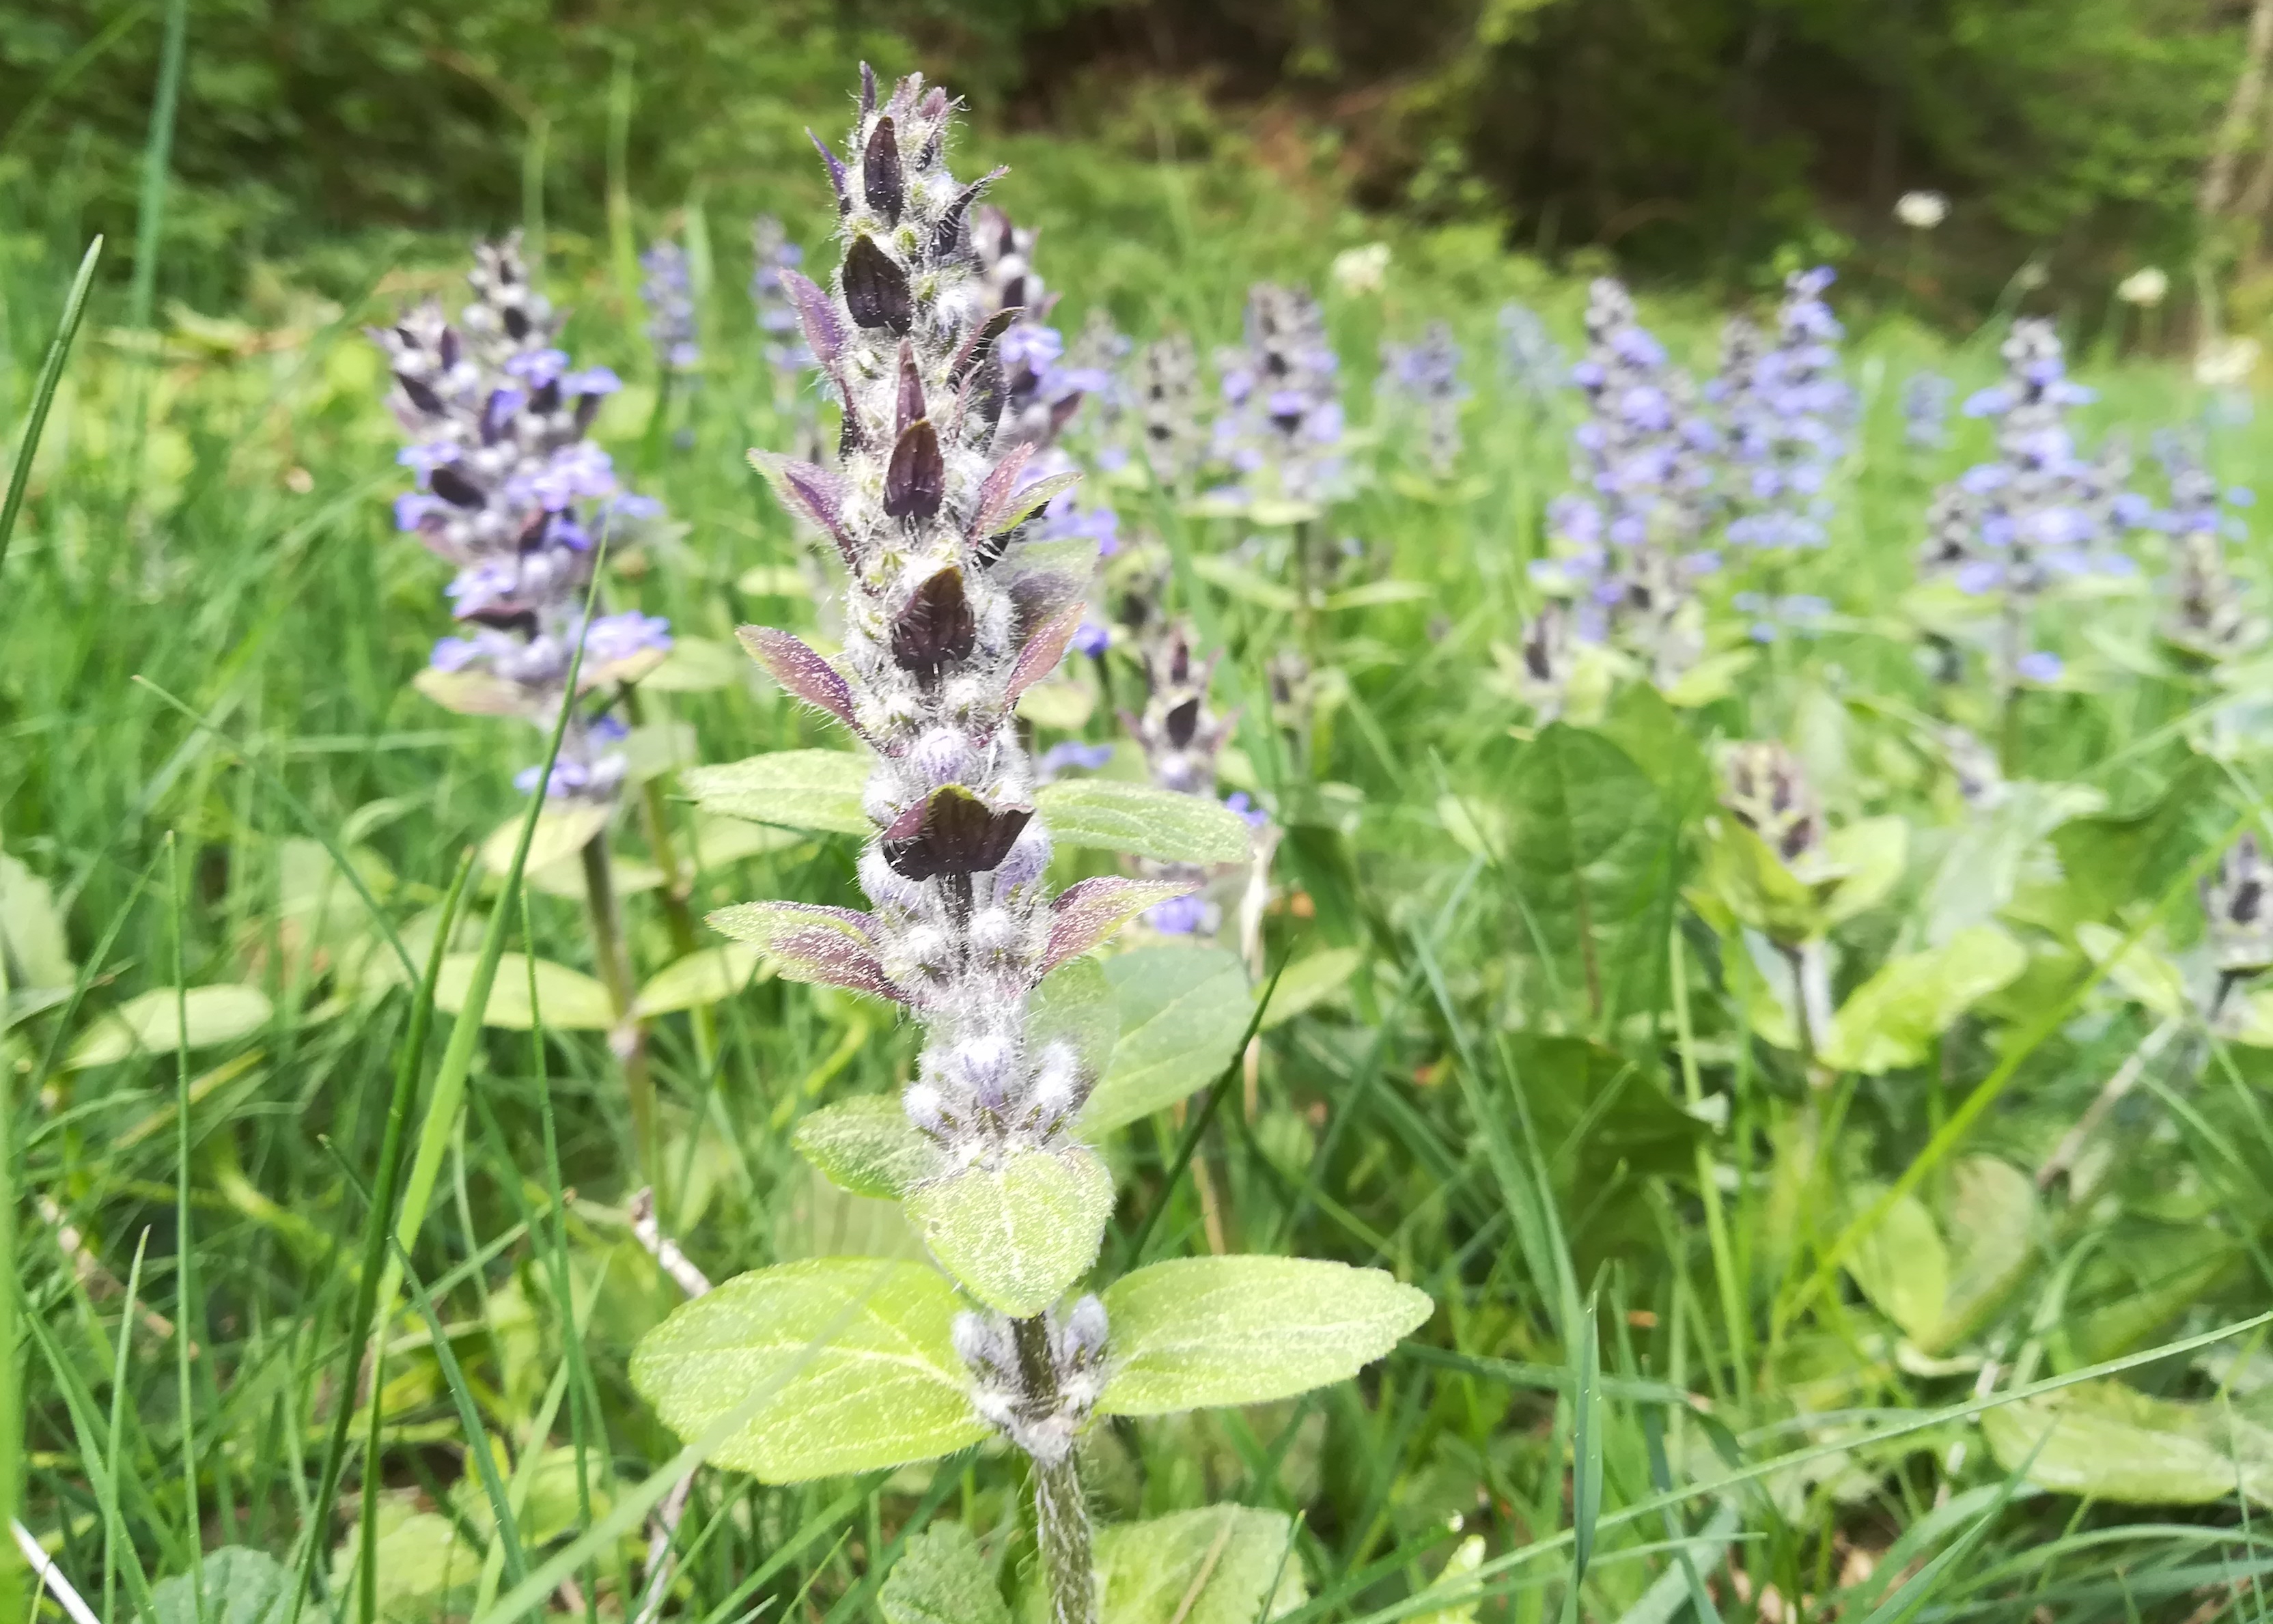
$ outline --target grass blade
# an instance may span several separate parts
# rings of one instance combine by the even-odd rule
[[[102,251],[103,237],[96,236],[86,249],[67,297],[56,334],[49,346],[34,390],[25,436],[19,446],[4,503],[0,503],[0,565],[4,564],[19,513],[27,495],[33,464],[69,352],[84,313],[94,272]]]

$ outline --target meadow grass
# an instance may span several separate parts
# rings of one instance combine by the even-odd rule
[[[2104,797],[2050,834],[2021,841],[2005,924],[2029,947],[2019,977],[1977,1001],[1904,1066],[1809,1079],[1694,896],[1717,741],[1782,737],[1815,776],[1837,822],[1893,813],[1911,827],[1906,877],[1883,905],[1841,927],[1835,983],[1845,992],[1914,944],[1964,823],[1932,724],[1982,716],[1980,687],[1938,688],[1902,609],[1931,489],[1981,449],[1981,430],[1922,453],[1903,444],[1902,386],[1934,368],[1991,380],[1999,333],[1927,333],[1872,282],[1879,306],[1846,364],[1862,392],[1832,543],[1780,589],[1831,601],[1834,618],[1759,651],[1729,692],[1687,710],[1640,692],[1551,745],[1505,681],[1492,645],[1518,642],[1544,508],[1565,482],[1567,405],[1542,411],[1492,362],[1496,309],[1532,299],[1573,346],[1582,287],[1502,255],[1474,229],[1401,235],[1381,294],[1329,295],[1363,425],[1373,353],[1442,317],[1469,348],[1461,479],[1434,489],[1388,420],[1373,423],[1377,475],[1326,526],[1363,543],[1362,578],[1414,585],[1324,614],[1308,632],[1328,699],[1297,737],[1273,707],[1269,657],[1302,634],[1252,577],[1212,566],[1245,538],[1154,493],[1122,493],[1127,519],[1174,558],[1172,600],[1227,651],[1219,692],[1242,709],[1241,770],[1286,827],[1267,960],[1354,950],[1357,969],[1327,998],[1266,1033],[1252,1096],[1155,1119],[1114,1145],[1124,1192],[1106,1257],[1251,1250],[1375,1263],[1437,1299],[1438,1313],[1411,1343],[1356,1381],[1287,1405],[1099,1429],[1090,1491],[1107,1521],[1222,1500],[1296,1513],[1310,1598],[1295,1616],[1362,1620],[2254,1617],[2267,1554],[2253,1521],[2273,1492],[2273,1383],[2263,1351],[2273,1120],[2265,1061],[2222,1029],[2193,1065],[2149,1069],[2081,1203],[2014,1197],[2032,1170],[2155,1024],[2106,968],[2134,943],[2183,948],[2202,932],[2194,883],[2241,828],[2262,824],[2262,748],[2212,754],[2188,730],[2210,707],[2204,685],[2141,652],[2153,601],[2143,593],[2079,603],[2058,629],[2072,679],[2030,695],[2015,778],[2087,785]],[[483,868],[457,892],[469,849],[525,804],[509,783],[543,740],[439,711],[407,685],[440,627],[439,565],[394,532],[386,509],[402,478],[361,326],[458,276],[462,244],[361,244],[327,264],[330,298],[274,268],[250,281],[244,307],[136,323],[157,272],[100,290],[34,457],[19,532],[0,564],[5,936],[23,1519],[102,1618],[197,1616],[152,1593],[214,1551],[251,1546],[322,1580],[310,1613],[350,1613],[360,1544],[379,1613],[503,1621],[541,1610],[631,1618],[649,1510],[694,1465],[628,1388],[632,1344],[680,1295],[634,1234],[625,1201],[639,1181],[619,1074],[599,1031],[459,1029],[416,993],[446,948],[592,967],[574,888]],[[741,454],[789,430],[740,293],[742,221],[682,210],[709,359],[697,385],[660,395],[625,302],[620,245],[549,232],[547,271],[578,354],[634,379],[598,432],[682,529],[615,559],[611,590],[727,647],[744,622],[811,627],[800,543]],[[760,1264],[912,1244],[884,1205],[835,1193],[791,1150],[790,1131],[819,1103],[895,1089],[908,1075],[913,1035],[879,1004],[774,979],[654,1028],[670,1232],[714,1280]],[[1204,351],[1234,337],[1247,283],[1264,274],[1323,281],[1332,252],[1371,233],[1317,194],[1231,165],[1149,168],[1036,141],[987,142],[1018,167],[1000,195],[1044,228],[1066,329],[1090,307],[1142,339],[1180,326]],[[960,1517],[1016,1568],[1031,1558],[1012,1462],[999,1448],[862,1479],[769,1488],[700,1471],[679,1528],[675,1616],[872,1617],[891,1560],[934,1515]],[[0,270],[0,409],[13,445],[57,322],[78,250],[66,213],[20,198]],[[643,696],[703,763],[828,741],[754,674]],[[2174,368],[2086,355],[2078,370],[2104,391],[2084,416],[2140,433],[2223,412],[2209,445],[2222,474],[2245,482],[2266,445]],[[812,834],[707,864],[698,839],[693,910],[747,898],[850,899],[854,842]],[[371,1209],[410,1135],[440,1154],[428,1220],[386,1250]],[[1679,355],[1709,369],[1714,313],[1698,295],[1648,311]],[[634,958],[650,973],[679,953],[651,896],[628,905]],[[358,1371],[372,1304],[388,1318],[376,1399]],[[248,988],[231,1008],[181,1013],[197,989]],[[2236,552],[2262,581],[2265,527]],[[468,1108],[435,1110],[454,1067]],[[1104,702],[1075,731],[1113,737]]]

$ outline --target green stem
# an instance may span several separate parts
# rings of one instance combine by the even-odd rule
[[[1099,1624],[1090,1516],[1070,1448],[1055,1460],[1030,1456],[1038,1540],[1053,1624]],[[1057,1384],[1046,1320],[1039,1315],[1010,1322],[1027,1402],[1039,1411],[1056,1407]]]
[[[34,393],[32,410],[4,500],[0,500],[0,563],[4,561],[13,531],[28,491],[34,460],[71,342],[80,324],[95,267],[102,250],[103,238],[98,235],[89,244],[67,296],[56,333],[51,341]]]
[[[1737,1385],[1742,1387],[1749,1360],[1749,1317],[1733,1257],[1711,1149],[1701,1136],[1695,1146],[1696,1173],[1707,1224],[1708,1241],[1727,1329],[1728,1345]],[[1695,1115],[1704,1097],[1695,1057],[1686,984],[1684,943],[1678,924],[1670,932],[1669,960],[1670,984],[1685,1102]],[[1737,1140],[1738,1154],[1743,1154],[1743,1141]]]
[[[9,1532],[20,1515],[24,1401],[21,1369],[17,1355],[17,1282],[26,1276],[18,1259],[13,1066],[0,1063],[0,1269],[5,1269],[9,1283],[0,1287],[0,1618],[25,1618],[32,1604],[26,1581],[28,1568]],[[10,994],[4,953],[0,954],[0,1008],[4,1008]],[[131,1335],[131,1322],[122,1321],[122,1337]]]
[[[622,1065],[633,1124],[635,1155],[649,1183],[655,1188],[659,1209],[670,1210],[664,1199],[654,1084],[648,1063],[646,1028],[633,1015],[637,993],[624,942],[612,880],[611,864],[604,832],[589,842],[581,853],[595,954],[619,1024],[609,1038]]]

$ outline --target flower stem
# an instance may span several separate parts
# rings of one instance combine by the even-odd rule
[[[1095,1588],[1091,1522],[1071,1448],[1052,1459],[1031,1456],[1037,1535],[1050,1605],[1051,1624],[1097,1624],[1099,1614]],[[1010,1321],[1027,1403],[1039,1411],[1055,1407],[1057,1381],[1046,1321],[1040,1315]]]
[[[581,852],[594,950],[618,1022],[609,1040],[623,1067],[638,1161],[662,1206],[664,1184],[654,1086],[647,1061],[645,1025],[633,1018],[635,992],[622,935],[604,832],[589,841]]]

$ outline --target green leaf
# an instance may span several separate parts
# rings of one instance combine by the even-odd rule
[[[679,1438],[692,1441],[748,1403],[751,1418],[711,1458],[711,1463],[781,1484],[890,1467],[952,1453],[992,1434],[968,1399],[968,1377],[950,1340],[957,1298],[947,1280],[926,1265],[836,1258],[786,1264],[743,1275],[684,1305],[641,1340],[630,1364],[633,1386]]]
[[[1993,1458],[2008,1472],[2025,1469],[2028,1481],[2042,1488],[2128,1505],[2208,1505],[2225,1501],[2239,1490],[2259,1506],[2273,1505],[2273,1433],[2217,1403],[2192,1403],[2151,1397],[2113,1380],[2102,1380],[1991,1410],[1981,1416],[1982,1431]]]
[[[535,961],[536,1009],[531,1007],[529,958],[525,954],[507,953],[501,957],[482,1017],[484,1025],[506,1029],[529,1031],[539,1024],[554,1030],[607,1030],[617,1025],[616,1013],[606,987],[596,978],[565,965],[542,959]],[[463,1011],[480,955],[475,952],[448,954],[442,962],[435,993],[436,1008],[454,1015]]]
[[[1300,1558],[1292,1546],[1293,1521],[1283,1513],[1234,1505],[1219,1505],[1098,1530],[1094,1549],[1101,1624],[1261,1624],[1293,1611],[1308,1599]],[[1021,1614],[1026,1624],[1046,1624],[1050,1613],[1043,1585],[1033,1583],[1022,1598]]]
[[[738,650],[715,640],[674,632],[671,647],[659,664],[641,679],[642,689],[667,692],[709,692],[733,686],[749,669],[749,661]]]
[[[1428,1319],[1435,1307],[1429,1297],[1381,1271],[1328,1261],[1258,1256],[1176,1259],[1140,1269],[1114,1283],[1102,1296],[1110,1329],[1113,1371],[1098,1406],[1099,1413],[1141,1416],[1204,1407],[1270,1402],[1346,1379],[1383,1355]]]
[[[1831,832],[1824,841],[1826,857],[1842,872],[1824,902],[1826,925],[1836,925],[1883,901],[1900,880],[1908,856],[1909,824],[1904,818],[1894,815],[1859,820]]]
[[[574,803],[561,806],[549,806],[538,815],[523,872],[527,874],[572,859],[605,830],[613,814],[611,806]],[[480,849],[483,864],[493,874],[503,874],[510,865],[525,814],[518,812],[485,836]]]
[[[1573,1411],[1572,1490],[1573,1511],[1573,1586],[1582,1583],[1591,1561],[1601,1510],[1603,1464],[1600,1347],[1597,1303],[1590,1297],[1579,1327]]]
[[[2084,785],[2016,781],[2007,783],[2003,799],[1957,828],[1924,887],[1920,904],[1927,941],[1939,945],[1967,927],[1987,923],[2013,900],[2027,860],[2048,834],[2066,822],[2097,811],[2104,805],[2104,796]]]
[[[634,1013],[643,1018],[723,1002],[773,975],[761,949],[751,943],[731,942],[721,946],[701,949],[671,963],[641,987],[634,1000]]]
[[[1055,843],[1125,852],[1164,862],[1206,864],[1244,863],[1250,857],[1252,831],[1239,815],[1211,798],[1122,781],[1090,778],[1061,780],[1038,788],[1033,797],[1039,815]]]
[[[809,749],[773,752],[731,764],[689,768],[681,775],[682,784],[705,812],[781,827],[865,836],[875,833],[875,827],[863,809],[863,796],[871,771],[866,754],[837,750]]]
[[[1347,947],[1315,952],[1288,966],[1280,977],[1260,1029],[1269,1030],[1332,999],[1352,977],[1364,956],[1361,949]]]
[[[1449,1598],[1445,1605],[1430,1611],[1407,1616],[1406,1624],[1474,1624],[1482,1598],[1476,1576],[1485,1555],[1485,1540],[1480,1536],[1470,1536],[1460,1542],[1432,1583],[1422,1593],[1423,1597],[1442,1595]]]
[[[906,1197],[907,1214],[939,1261],[979,1301],[1013,1317],[1029,1317],[1051,1306],[1092,1266],[1114,1206],[1113,1179],[1095,1152],[1077,1144],[1058,1151],[1014,1151],[999,1168],[971,1166],[915,1190]]]
[[[1963,929],[1941,947],[1893,958],[1852,994],[1838,1012],[1821,1049],[1822,1059],[1833,1067],[1875,1075],[1924,1061],[1933,1037],[1948,1029],[1972,1004],[2011,983],[2027,964],[2027,952],[2005,932],[1989,924]]]
[[[1508,1035],[1508,1051],[1558,1190],[1567,1196],[1601,1191],[1623,1171],[1632,1176],[1670,1176],[1694,1171],[1694,1148],[1706,1127],[1671,1098],[1662,1068],[1582,1037],[1519,1032]]]
[[[273,1014],[270,999],[257,988],[235,983],[190,988],[177,996],[176,989],[160,988],[139,995],[94,1023],[74,1044],[64,1064],[70,1069],[113,1063],[142,1054],[173,1052],[179,1044],[192,1050],[216,1046],[236,1041],[267,1025]]]
[[[911,1537],[880,1590],[877,1605],[888,1624],[1011,1624],[1010,1615],[970,1530],[961,1523],[934,1523]]]
[[[1645,1007],[1662,980],[1669,902],[1676,887],[1679,831],[1655,785],[1615,743],[1558,722],[1547,727],[1519,759],[1507,800],[1512,881],[1519,887],[1538,947],[1550,959],[1562,985],[1591,1012],[1611,1015]]]
[[[1199,554],[1190,561],[1194,573],[1234,597],[1277,612],[1293,614],[1300,606],[1300,599],[1293,589],[1266,579],[1227,558],[1216,554]]]
[[[826,1105],[800,1119],[791,1139],[799,1154],[838,1187],[854,1194],[898,1200],[919,1183],[938,1174],[941,1152],[933,1141],[912,1125],[897,1096],[870,1095]]]
[[[388,1624],[429,1624],[471,1601],[482,1565],[481,1552],[469,1548],[449,1517],[432,1512],[412,1513],[388,1525],[384,1510],[374,1547],[379,1616]],[[335,1550],[331,1578],[334,1595],[355,1595],[360,1545],[360,1529]]]
[[[1958,1322],[1975,1304],[2003,1290],[2008,1278],[2029,1263],[2039,1202],[2033,1179],[2016,1167],[1991,1156],[1974,1156],[1957,1161],[1950,1171],[1947,1224],[1953,1257],[1944,1326]],[[1920,1344],[1930,1352],[1938,1351],[1948,1339],[1946,1331]]]
[[[1328,611],[1340,611],[1421,601],[1436,597],[1437,589],[1426,583],[1410,580],[1382,579],[1325,595],[1321,606]]]
[[[248,1547],[224,1546],[202,1556],[202,1587],[192,1574],[172,1575],[152,1588],[150,1598],[156,1624],[268,1624],[283,1612],[290,1573],[266,1553]]]
[[[2108,979],[2126,996],[2157,1015],[2172,1020],[2187,1020],[2194,1008],[2183,969],[2145,939],[2111,960],[2126,940],[2127,932],[2098,924],[2084,924],[2076,928],[2077,943],[2094,962],[2104,966]]]
[[[1824,901],[1838,877],[1834,873],[1806,879],[1796,873],[1754,831],[1726,815],[1715,820],[1705,847],[1704,887],[1738,922],[1787,947],[1822,935],[1825,929]]]
[[[1102,963],[1086,954],[1069,961],[1047,974],[1028,999],[1027,1038],[1033,1050],[1054,1041],[1068,1042],[1078,1057],[1082,1075],[1093,1081],[1105,1076],[1112,1061],[1121,1022],[1120,1003]]]
[[[1079,1120],[1084,1132],[1097,1135],[1174,1104],[1212,1081],[1231,1058],[1252,1018],[1253,1006],[1244,967],[1236,955],[1223,949],[1167,947],[1133,950],[1107,961],[1103,969],[1117,997],[1121,1029],[1109,1071],[1089,1099]]]
[[[70,988],[76,982],[76,970],[69,954],[65,925],[45,882],[15,857],[0,852],[0,953],[5,955],[6,986],[11,993],[38,989]]]
[[[1943,1320],[1947,1296],[1949,1272],[1947,1252],[1925,1206],[1914,1196],[1905,1195],[1894,1202],[1880,1223],[1855,1246],[1846,1260],[1847,1270],[1871,1302],[1914,1341],[1930,1339]],[[1884,1192],[1883,1186],[1865,1184],[1850,1191],[1849,1201],[1854,1212],[1867,1211]]]

